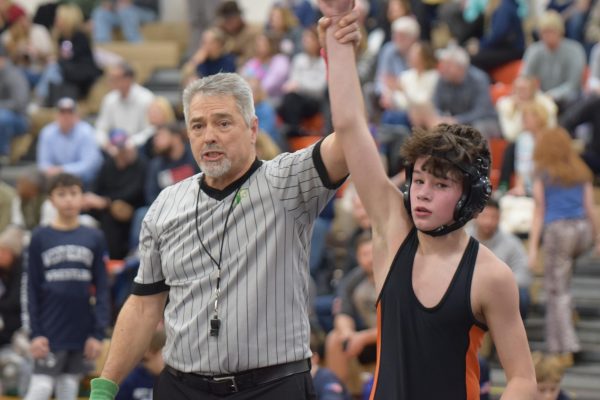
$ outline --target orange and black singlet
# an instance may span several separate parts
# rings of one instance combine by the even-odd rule
[[[477,241],[471,238],[450,284],[440,302],[432,308],[424,307],[415,295],[412,285],[412,273],[414,260],[418,245],[417,230],[413,229],[398,250],[380,294],[377,308],[378,316],[378,360],[371,400],[479,400],[479,367],[477,353],[487,327],[476,320],[472,311],[470,298],[472,277],[479,246]]]

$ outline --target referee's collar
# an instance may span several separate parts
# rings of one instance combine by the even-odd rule
[[[199,182],[201,190],[210,197],[220,201],[224,199],[229,195],[237,190],[263,163],[262,161],[256,158],[253,163],[245,174],[229,185],[221,190],[210,187],[206,182],[204,178],[204,174],[202,174]]]

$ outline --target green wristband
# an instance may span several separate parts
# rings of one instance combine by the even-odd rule
[[[89,399],[92,400],[114,400],[119,388],[117,384],[109,379],[103,378],[96,378],[91,380],[91,391]]]

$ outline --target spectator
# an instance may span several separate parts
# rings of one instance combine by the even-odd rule
[[[121,384],[119,392],[114,400],[143,400],[152,399],[153,386],[164,368],[165,364],[162,355],[162,350],[166,341],[166,336],[163,325],[159,324],[151,340],[149,347],[143,356],[142,361],[125,379]]]
[[[120,28],[122,34],[126,41],[135,43],[143,40],[142,36],[139,29],[142,24],[154,21],[156,18],[156,10],[159,3],[155,0],[145,1],[123,0],[102,0],[99,5],[92,12],[93,40],[97,43],[108,42],[112,40],[112,33],[115,27]]]
[[[317,334],[313,332],[310,339],[310,349],[312,353],[311,360],[311,375],[314,383],[316,399],[323,400],[350,400],[351,398],[345,386],[333,372],[329,369],[321,366],[321,361],[324,354],[324,349],[323,340],[320,339]]]
[[[580,96],[582,87],[582,77],[586,62],[585,52],[581,44],[573,40],[564,38],[564,26],[561,16],[555,11],[547,11],[540,18],[538,25],[541,40],[530,45],[524,53],[522,75],[533,76],[539,80],[542,91],[550,96],[557,104],[561,112]]]
[[[534,400],[570,400],[570,398],[560,387],[564,372],[564,367],[561,363],[560,360],[554,357],[537,352],[532,355],[534,362],[537,384],[537,394]]]
[[[585,42],[588,44],[592,44],[600,42],[600,2],[596,1],[593,5],[589,13],[588,19],[585,25]]]
[[[597,44],[592,48],[590,56],[589,71],[589,75],[586,84],[586,91],[588,95],[593,95],[600,96],[600,39]]]
[[[202,1],[192,0],[187,0],[189,24],[190,26],[190,35],[188,47],[186,54],[187,57],[191,57],[197,50],[200,45],[203,32],[213,25],[215,18],[216,10],[221,0],[206,0]]]
[[[154,94],[144,87],[135,82],[135,72],[131,66],[125,62],[121,62],[108,70],[108,80],[112,90],[103,98],[96,123],[96,136],[98,144],[109,154],[114,155],[117,149],[110,145],[109,132],[115,129],[124,130],[130,137],[148,127],[148,108],[154,98]]]
[[[425,127],[430,128],[442,123],[471,125],[488,138],[500,136],[500,128],[495,110],[490,97],[489,88],[489,80],[486,74],[470,64],[467,52],[459,46],[452,45],[440,51],[438,57],[440,62],[439,69],[440,76],[433,94],[433,104],[436,110],[422,110],[419,117],[425,122]]]
[[[123,259],[129,253],[129,236],[134,210],[144,204],[143,191],[146,172],[146,161],[138,156],[137,149],[128,142],[127,134],[120,130],[116,129],[111,132],[110,139],[110,146],[117,150],[106,158],[90,191],[84,194],[84,208],[90,211],[90,214],[100,221],[100,226],[107,240],[109,255],[111,259]]]
[[[39,170],[29,170],[22,173],[17,177],[16,184],[17,197],[15,199],[12,209],[12,223],[29,232],[42,223],[42,212],[46,198],[44,187],[44,176]]]
[[[49,32],[44,26],[32,23],[31,19],[27,14],[18,12],[13,15],[13,20],[9,29],[4,32],[1,37],[2,42],[6,48],[9,55],[15,66],[19,67],[25,74],[29,83],[32,88],[36,85],[41,76],[42,72],[53,55],[55,51],[54,44]]]
[[[274,101],[278,100],[283,94],[283,86],[287,79],[290,71],[290,62],[287,56],[279,52],[279,42],[274,38],[266,34],[261,34],[256,37],[255,50],[255,56],[248,60],[240,70],[240,74],[247,78],[255,78],[259,80],[262,87],[270,99]]]
[[[194,77],[199,78],[212,75],[221,72],[236,72],[235,55],[225,52],[224,47],[225,36],[219,28],[210,28],[203,33],[201,45],[184,67],[184,73],[190,74],[193,70]]]
[[[12,216],[11,211],[14,206],[15,201],[16,197],[16,193],[14,188],[0,179],[0,232],[10,225]]]
[[[338,288],[338,297],[334,302],[334,329],[329,333],[326,343],[326,354],[327,366],[342,382],[349,384],[349,363],[356,359],[362,364],[369,364],[375,362],[377,333],[376,314],[376,302],[377,292],[375,288],[373,274],[373,246],[370,232],[365,232],[356,240],[356,256],[359,267],[354,269],[346,275]]]
[[[51,226],[38,228],[33,234],[28,252],[27,300],[29,315],[31,344],[30,351],[35,363],[33,374],[25,400],[49,399],[56,385],[56,397],[62,400],[76,400],[82,374],[93,369],[93,362],[100,354],[109,320],[109,288],[104,262],[105,252],[105,242],[100,231],[79,225],[79,216],[82,200],[82,183],[77,177],[67,174],[59,174],[52,179],[49,186],[49,196],[58,213]]]
[[[539,89],[539,82],[535,77],[522,75],[516,78],[512,86],[512,93],[497,100],[496,106],[502,131],[503,138],[510,142],[514,142],[519,134],[523,131],[523,107],[526,103],[533,102],[541,104],[546,110],[548,117],[548,126],[552,126],[556,125],[557,113],[557,107],[551,97],[543,93]]]
[[[559,13],[564,22],[566,37],[578,42],[583,43],[583,39],[585,22],[589,13],[592,0],[550,0],[546,6],[548,10],[553,10]]]
[[[519,238],[507,232],[500,228],[500,207],[497,201],[490,199],[483,210],[468,228],[467,232],[481,243],[491,250],[496,256],[510,267],[514,274],[519,288],[519,306],[522,318],[525,320],[530,303],[529,288],[531,281],[531,277],[526,260],[527,254],[523,245]]]
[[[26,115],[26,110],[29,99],[29,86],[23,74],[12,63],[9,58],[5,48],[0,43],[0,165],[8,163],[10,150],[11,141],[14,137],[24,134],[28,127],[28,123]]]
[[[572,365],[574,354],[582,350],[575,330],[572,315],[572,296],[570,290],[570,280],[575,259],[595,244],[596,253],[600,251],[600,227],[595,213],[592,187],[593,175],[573,148],[569,135],[561,128],[554,128],[543,133],[543,140],[538,141],[534,153],[534,159],[536,175],[533,191],[535,206],[532,226],[529,238],[529,266],[535,268],[538,260],[538,249],[541,241],[544,267],[544,287],[546,295],[545,334],[547,351],[558,356],[565,367]]]
[[[567,109],[559,119],[559,124],[570,132],[572,136],[575,136],[576,130],[580,125],[588,123],[590,124],[591,137],[582,154],[583,159],[595,175],[600,174],[600,114],[598,111],[600,108],[600,95],[592,95],[578,102]]]
[[[57,7],[53,32],[58,48],[56,60],[47,65],[35,88],[35,92],[38,102],[47,105],[53,105],[59,98],[67,95],[74,98],[84,98],[88,93],[92,85],[102,73],[96,64],[93,55],[90,41],[83,29],[83,16],[79,7],[74,4],[62,4]]]
[[[143,157],[149,159],[153,157],[153,146],[152,139],[159,127],[168,124],[174,123],[176,119],[174,110],[169,100],[162,96],[155,96],[147,110],[147,117],[149,125],[141,131],[134,134],[131,138],[132,144],[137,147]]]
[[[259,28],[248,23],[243,19],[242,12],[236,1],[230,0],[221,3],[216,12],[217,18],[217,25],[225,34],[225,52],[235,55],[238,67],[244,65],[255,53],[255,48],[256,38],[261,31]]]
[[[91,184],[102,164],[102,156],[95,140],[93,126],[79,118],[75,101],[70,98],[62,98],[57,102],[56,107],[55,121],[45,126],[41,131],[37,146],[37,161],[38,169],[47,177],[51,177],[63,172],[69,173],[77,176],[87,185]]]
[[[277,125],[277,115],[275,110],[260,82],[257,78],[248,78],[247,80],[252,90],[256,115],[258,119],[259,129],[269,136],[277,145],[280,149],[287,149],[287,143],[280,131]]]
[[[293,57],[289,78],[283,87],[285,93],[277,110],[278,114],[286,125],[286,135],[292,136],[301,134],[300,130],[301,122],[320,113],[322,109],[322,104],[325,100],[326,86],[326,67],[325,62],[320,56],[320,47],[316,29],[308,28],[304,30],[302,38],[303,50]]]
[[[2,33],[9,28],[14,20],[16,15],[25,13],[24,9],[13,1],[11,0],[5,0],[0,3],[0,33]]]
[[[473,38],[467,43],[467,49],[471,56],[471,64],[489,73],[493,69],[512,61],[521,59],[524,53],[525,47],[525,40],[522,23],[518,10],[519,5],[517,0],[490,0],[488,4],[486,12],[489,16],[489,22],[483,36],[480,40]]]
[[[272,37],[277,39],[280,45],[279,50],[290,58],[300,52],[302,48],[303,30],[292,10],[284,5],[276,2],[270,9],[265,30]]]

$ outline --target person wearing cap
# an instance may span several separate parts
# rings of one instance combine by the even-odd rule
[[[18,11],[13,14],[10,26],[2,35],[1,40],[6,47],[7,51],[14,64],[24,72],[32,88],[35,86],[55,49],[55,45],[48,30],[45,26],[33,23],[30,16],[23,11]]]
[[[520,72],[521,75],[536,77],[539,81],[541,90],[552,98],[558,104],[560,114],[581,95],[583,74],[586,63],[585,50],[579,42],[564,37],[564,23],[560,13],[550,10],[541,15],[537,25],[541,40],[528,46],[523,57],[523,66]]]
[[[37,146],[37,161],[38,169],[48,177],[54,176],[61,172],[67,172],[77,176],[83,180],[85,185],[89,185],[93,180],[102,164],[102,156],[96,142],[93,126],[79,118],[75,101],[71,98],[66,97],[60,99],[56,105],[55,121],[47,125],[41,130]]]
[[[29,84],[22,73],[10,60],[4,46],[0,43],[0,164],[7,164],[10,151],[10,145],[13,137],[24,134],[28,127],[28,120],[26,114],[26,110],[29,100]]]
[[[238,67],[244,65],[248,60],[254,56],[256,38],[262,30],[258,27],[248,23],[244,20],[241,9],[236,1],[224,1],[217,9],[216,13],[217,17],[217,25],[225,34],[224,51],[235,55]]]

